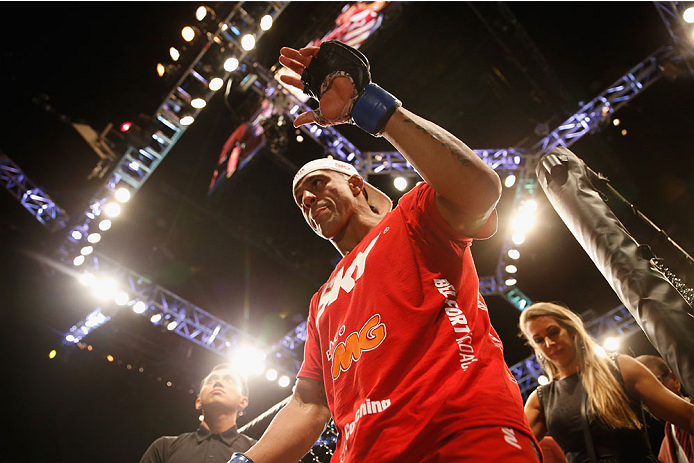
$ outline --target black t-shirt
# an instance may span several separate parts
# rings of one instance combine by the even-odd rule
[[[239,433],[236,425],[223,433],[215,434],[201,424],[196,432],[185,433],[178,436],[164,436],[159,438],[152,443],[139,462],[142,463],[227,463],[233,452],[246,452],[256,441],[244,434]]]

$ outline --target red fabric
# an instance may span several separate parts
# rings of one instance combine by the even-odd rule
[[[671,423],[667,422],[665,426],[665,436],[662,442],[658,458],[663,463],[679,463],[677,456],[677,443],[682,448],[686,456],[687,461],[694,463],[694,437],[678,428],[673,435]]]
[[[479,292],[479,283],[470,250],[472,239],[460,236],[444,221],[434,203],[434,192],[427,184],[422,183],[400,199],[398,207],[390,213],[339,263],[328,281],[312,298],[309,315],[304,363],[298,376],[322,381],[325,385],[329,405],[340,435],[333,462],[401,461],[406,454],[408,461],[419,461],[444,438],[460,430],[484,426],[506,426],[531,436],[518,386],[504,361],[501,341],[491,325],[486,305]],[[485,228],[487,237],[495,232],[495,212]]]
[[[550,436],[545,436],[539,443],[541,449],[544,456],[544,463],[567,463],[565,455],[563,451],[557,442]]]

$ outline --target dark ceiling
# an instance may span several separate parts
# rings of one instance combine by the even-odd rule
[[[400,2],[387,6],[383,26],[360,49],[371,59],[373,80],[400,98],[405,107],[443,126],[474,148],[527,147],[541,121],[555,127],[659,47],[670,44],[667,31],[651,2]],[[49,256],[66,232],[49,233],[7,193],[0,195],[3,211],[0,228],[3,250],[3,314],[7,336],[3,337],[9,418],[17,423],[12,440],[17,443],[2,461],[136,461],[155,437],[194,429],[197,418],[190,389],[221,358],[177,336],[152,327],[147,320],[126,310],[85,339],[93,351],[63,345],[62,334],[97,305],[76,281],[39,263],[35,255]],[[267,343],[273,343],[306,317],[309,299],[329,274],[338,253],[308,229],[288,194],[294,169],[269,152],[262,152],[210,197],[206,193],[222,144],[238,124],[254,110],[253,101],[235,85],[227,99],[217,94],[157,169],[99,245],[99,251]],[[180,28],[192,21],[197,2],[10,2],[7,9],[22,18],[2,30],[1,74],[5,100],[0,129],[0,148],[74,217],[80,214],[99,183],[86,179],[99,159],[59,114],[97,129],[154,112],[170,88],[155,74],[155,65],[180,38]],[[669,74],[616,113],[623,123],[582,138],[571,148],[590,166],[610,178],[614,187],[690,253],[694,252],[694,219],[691,109],[694,105],[691,74]],[[539,191],[537,222],[522,249],[518,287],[533,300],[562,300],[579,312],[605,313],[621,303]],[[329,27],[342,2],[295,2],[290,4],[250,57],[266,67],[275,65],[280,45],[301,46]],[[504,341],[509,365],[531,353],[516,336],[518,311],[499,296],[486,297],[494,325]],[[496,237],[474,245],[473,252],[480,276],[492,275],[506,234],[513,192],[506,189],[499,207],[500,227]],[[251,382],[251,404],[244,422],[284,398],[289,391],[259,380]],[[297,143],[292,135],[284,159],[297,166],[322,153],[312,142]],[[339,129],[363,151],[391,149],[385,140],[371,138],[352,126]],[[370,180],[397,198],[390,176],[373,176]],[[46,112],[31,100],[44,94],[56,112]],[[634,339],[633,351],[648,349],[643,340]],[[50,362],[46,354],[55,347],[59,355]],[[111,365],[104,358],[110,352],[118,360]]]

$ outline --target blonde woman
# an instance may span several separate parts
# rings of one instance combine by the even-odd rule
[[[694,406],[671,392],[641,363],[626,355],[618,355],[615,359],[596,353],[597,345],[587,332],[580,318],[569,309],[555,303],[540,302],[532,305],[521,313],[519,326],[523,335],[533,348],[538,359],[550,378],[550,383],[535,390],[524,405],[531,429],[539,441],[547,432],[561,445],[569,463],[619,463],[658,462],[657,458],[652,454],[643,422],[642,402],[655,415],[673,423],[690,434],[694,433]]]

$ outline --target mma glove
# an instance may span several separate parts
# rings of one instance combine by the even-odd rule
[[[321,43],[319,52],[311,61],[302,74],[301,79],[304,84],[304,93],[318,100],[329,87],[333,79],[337,77],[349,77],[353,83],[354,91],[351,100],[337,119],[338,123],[346,122],[356,125],[365,131],[375,136],[380,136],[391,116],[401,104],[397,98],[371,81],[370,66],[367,57],[356,49],[336,40],[329,40]],[[316,117],[321,125],[327,125],[333,121],[329,121],[316,110]]]

